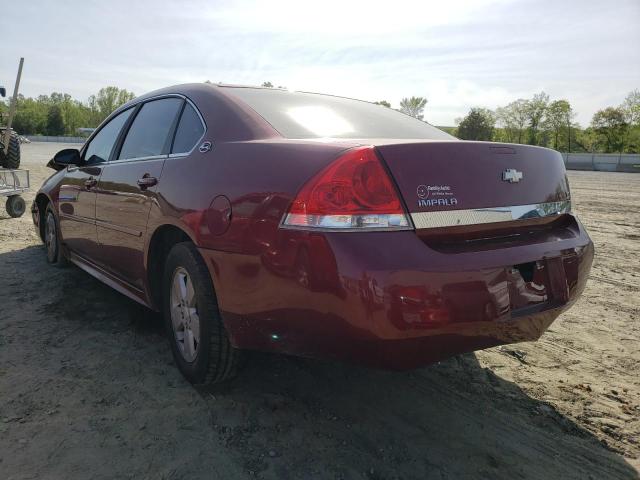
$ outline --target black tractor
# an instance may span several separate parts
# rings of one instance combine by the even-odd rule
[[[15,169],[19,168],[20,162],[20,144],[19,137],[16,132],[12,129],[9,130],[9,135],[7,140],[8,148],[5,154],[5,145],[6,127],[0,127],[0,167],[10,169]],[[6,92],[4,87],[0,87],[0,96],[5,98]]]

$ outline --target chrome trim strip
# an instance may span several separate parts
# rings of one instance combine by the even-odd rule
[[[189,98],[183,94],[179,93],[167,93],[145,98],[137,98],[126,104],[126,108],[118,108],[107,117],[91,134],[79,150],[82,159],[84,156],[84,152],[90,142],[105,125],[119,114],[131,108],[136,108],[139,104],[164,98],[180,98],[192,106],[196,112],[204,129],[203,134],[189,152],[181,152],[173,154],[166,154],[157,157],[172,158],[190,155],[199,145],[207,134],[207,125],[202,114],[194,102]],[[129,161],[135,159],[113,159],[115,160],[102,162],[99,164],[112,164],[121,161]],[[154,157],[141,157],[146,159]],[[134,160],[139,160],[139,157]]]
[[[61,219],[62,218],[69,220],[80,222],[80,223],[95,224],[95,219],[94,219],[87,217],[78,216],[70,214],[62,213],[62,211],[59,215]]]
[[[101,220],[96,219],[95,224],[99,227],[105,228],[105,229],[117,231],[123,233],[137,237],[142,237],[142,231],[137,230],[121,225],[115,224]]]
[[[137,237],[142,237],[142,231],[132,229],[128,227],[90,218],[73,215],[62,213],[60,213],[60,218],[76,221],[82,223],[92,224],[106,229],[113,230],[131,235]]]
[[[115,165],[125,163],[132,163],[140,161],[157,160],[161,159],[165,159],[169,156],[166,154],[160,154],[162,155],[157,155],[142,157],[137,157],[118,159],[103,163],[106,165]]]
[[[570,200],[558,202],[552,202],[524,205],[461,210],[440,211],[411,213],[411,217],[416,229],[441,228],[446,227],[504,222],[555,216],[571,212],[571,204]]]
[[[282,222],[281,222],[278,228],[288,230],[294,230],[310,232],[330,232],[334,233],[359,232],[372,232],[395,231],[401,231],[414,230],[413,226],[402,226],[380,227],[352,228],[332,228],[322,227],[302,226],[288,225]]]
[[[187,156],[191,154],[201,143],[207,134],[207,126],[201,113],[195,104],[187,97],[183,97],[186,102],[191,105],[196,112],[200,120],[203,127],[203,132],[200,138],[188,152],[177,152],[169,154],[169,158],[178,158],[182,156]],[[213,147],[213,141],[212,143],[212,149]]]

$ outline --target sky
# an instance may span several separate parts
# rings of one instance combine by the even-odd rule
[[[403,97],[422,96],[428,99],[424,118],[434,125],[452,125],[472,107],[496,108],[544,90],[554,99],[569,99],[577,114],[576,120],[585,127],[598,109],[620,104],[628,92],[640,86],[640,0],[421,0],[368,1],[326,0],[312,2],[301,0],[242,1],[118,0],[27,0],[2,8],[2,46],[0,50],[0,83],[12,91],[20,55],[26,58],[20,90],[26,97],[63,91],[82,101],[106,85],[115,85],[140,94],[174,84],[205,81],[257,85],[267,81],[295,90],[320,92],[372,101],[387,99],[396,108]]]

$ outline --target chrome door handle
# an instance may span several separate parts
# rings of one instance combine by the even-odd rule
[[[90,177],[90,178],[84,181],[84,184],[87,189],[89,189],[97,185],[97,181],[98,180],[93,177]]]
[[[149,174],[145,174],[143,177],[138,179],[137,183],[142,190],[143,190],[149,187],[155,186],[158,182],[157,178],[155,177],[149,176]]]

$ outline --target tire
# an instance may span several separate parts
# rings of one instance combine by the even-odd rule
[[[0,167],[11,169],[15,169],[19,168],[20,164],[20,144],[18,135],[14,132],[11,132],[9,140],[9,146],[6,156],[4,152],[4,146],[0,151]],[[4,141],[4,131],[0,131],[0,140]]]
[[[6,210],[9,215],[13,218],[17,218],[22,216],[26,209],[26,205],[24,200],[21,196],[17,195],[12,195],[7,198],[6,205]]]
[[[59,224],[52,207],[50,203],[46,209],[44,217],[44,242],[47,255],[47,262],[55,266],[64,267],[68,263],[64,255],[62,246],[60,240]]]
[[[174,245],[165,262],[163,278],[163,310],[165,325],[173,356],[179,370],[190,383],[198,385],[219,383],[234,377],[237,373],[241,358],[241,351],[232,346],[220,315],[210,273],[195,246],[190,241]]]

